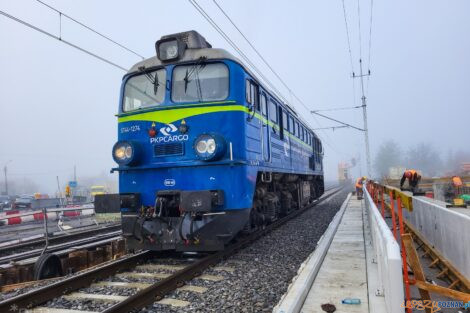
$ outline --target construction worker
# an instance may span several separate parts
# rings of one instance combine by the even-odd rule
[[[406,180],[407,178],[408,180],[408,181],[410,189],[413,193],[417,191],[418,184],[421,179],[421,175],[415,170],[406,170],[403,175],[400,182],[400,189],[404,190],[403,189],[403,186]]]
[[[363,184],[364,182],[367,178],[365,176],[358,178],[356,181],[355,188],[356,186],[356,192],[357,198],[358,200],[362,199],[363,195]]]

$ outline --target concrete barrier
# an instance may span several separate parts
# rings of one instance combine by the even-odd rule
[[[90,216],[95,215],[93,204],[86,204],[84,205],[74,206],[66,208],[59,208],[47,209],[47,219],[51,221],[57,221],[61,216],[69,218],[84,216]],[[41,210],[27,211],[23,211],[19,210],[13,214],[0,216],[0,225],[16,225],[29,222],[38,221],[44,220],[44,212]]]
[[[372,239],[374,258],[377,263],[378,268],[377,279],[373,284],[377,287],[375,293],[385,296],[386,313],[393,313],[404,312],[402,305],[404,297],[403,286],[402,266],[400,248],[388,226],[385,222],[366,188],[364,186],[364,197],[366,209],[368,213],[368,218],[370,229],[370,234]],[[374,312],[374,310],[369,311]]]
[[[404,210],[404,218],[412,224],[417,231],[449,261],[454,265],[458,271],[466,277],[470,277],[470,251],[469,247],[470,239],[470,216],[453,211],[430,199],[419,197],[412,197],[413,207],[413,211]]]

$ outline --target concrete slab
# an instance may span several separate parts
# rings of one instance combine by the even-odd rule
[[[77,292],[72,293],[67,295],[64,295],[63,298],[70,300],[84,299],[97,300],[107,302],[119,302],[123,301],[128,298],[125,296],[112,295],[98,294],[93,294]]]
[[[224,278],[223,276],[215,275],[211,275],[205,274],[194,278],[197,279],[201,279],[210,281],[214,281],[215,282],[223,280]]]
[[[57,308],[37,307],[36,308],[24,311],[26,313],[97,313],[99,312],[91,311],[73,310],[69,309]]]
[[[182,300],[171,298],[164,298],[156,303],[168,305],[175,307],[185,307],[189,305],[190,303],[190,302]]]
[[[336,308],[336,313],[364,313],[369,312],[365,254],[363,224],[361,202],[354,198],[350,198],[344,215],[317,276],[308,294],[301,311],[305,313],[323,313],[324,311],[320,306],[324,304],[333,304]],[[342,304],[342,300],[346,298],[356,298],[361,300],[361,304],[353,305]]]
[[[148,283],[142,283],[122,282],[113,282],[103,281],[105,282],[100,282],[92,284],[91,287],[106,287],[125,288],[123,289],[132,288],[143,289],[148,287],[152,285]]]
[[[183,265],[175,265],[155,264],[143,264],[145,265],[140,265],[136,267],[137,269],[146,270],[160,270],[177,271],[182,269],[186,267]]]
[[[172,275],[171,274],[165,273],[146,273],[134,272],[130,272],[128,273],[120,273],[116,275],[117,277],[124,278],[156,278],[163,279],[168,277]]]
[[[387,312],[384,294],[384,290],[379,287],[379,271],[377,261],[373,258],[377,257],[375,255],[370,228],[368,213],[366,208],[363,202],[361,202],[363,211],[364,221],[364,237],[365,241],[366,261],[367,272],[368,290],[368,295],[370,312],[377,313],[385,313]]]

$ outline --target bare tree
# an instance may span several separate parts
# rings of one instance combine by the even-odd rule
[[[402,151],[399,145],[393,140],[388,140],[381,145],[379,149],[375,158],[374,167],[378,176],[383,177],[388,175],[390,167],[398,166],[402,164]]]
[[[421,143],[416,146],[409,148],[407,152],[406,160],[406,164],[407,168],[417,169],[421,171],[423,175],[428,176],[435,176],[442,173],[443,167],[443,163],[440,155],[438,151],[434,148],[432,144],[428,143]]]
[[[470,151],[459,150],[455,152],[454,153],[451,149],[448,153],[448,154],[445,166],[446,175],[458,175],[462,170],[460,165],[464,162],[470,162]]]

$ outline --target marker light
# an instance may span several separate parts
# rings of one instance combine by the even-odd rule
[[[189,127],[184,120],[183,120],[179,126],[178,129],[180,133],[184,134],[188,132],[189,128]]]
[[[153,127],[149,129],[148,132],[149,137],[155,138],[153,137],[155,137],[157,132],[155,128],[156,127]]]
[[[120,165],[135,165],[138,161],[138,157],[137,157],[139,149],[136,143],[128,141],[118,141],[113,147],[113,160]]]
[[[201,159],[207,161],[216,160],[223,156],[225,152],[225,140],[220,136],[212,134],[202,134],[195,139],[194,148],[197,156]]]

